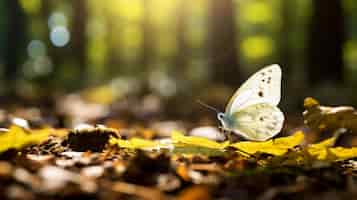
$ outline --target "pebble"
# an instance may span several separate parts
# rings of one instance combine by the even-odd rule
[[[88,166],[90,167],[86,167],[81,170],[81,175],[83,175],[87,177],[93,178],[97,178],[103,175],[104,173],[104,167],[100,166]]]
[[[220,141],[224,141],[226,137],[225,136],[223,133],[218,130],[218,128],[211,126],[201,126],[203,127],[199,127],[192,129],[189,133],[189,135],[192,136],[204,137],[211,140]]]
[[[171,174],[160,174],[158,177],[157,182],[157,186],[160,190],[165,191],[172,191],[179,188],[181,185],[181,183],[177,176],[175,176]]]
[[[163,121],[161,122],[157,122],[152,124],[151,129],[152,129],[157,132],[158,135],[162,137],[170,137],[173,130],[181,131],[185,132],[185,129],[183,123],[179,121]]]
[[[59,167],[51,166],[45,166],[38,171],[39,175],[42,179],[43,181],[42,186],[43,186],[42,190],[48,191],[55,192],[65,187],[68,182],[73,182],[78,183],[79,179],[79,175],[70,171],[63,169]]]

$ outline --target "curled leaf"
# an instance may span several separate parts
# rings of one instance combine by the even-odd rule
[[[83,124],[76,127],[75,129],[71,130],[65,140],[65,141],[73,151],[87,151],[89,150],[95,152],[100,152],[104,149],[110,138],[110,137],[119,138],[120,138],[120,134],[119,133],[116,129],[108,128],[102,125],[95,126],[87,125]]]
[[[304,107],[308,109],[311,109],[316,107],[320,105],[318,101],[315,99],[311,97],[307,97],[306,99],[305,97],[304,103]]]
[[[305,111],[303,112],[304,122],[307,125],[311,128],[318,131],[324,131],[328,130],[330,131],[334,131],[340,128],[345,128],[354,132],[357,132],[357,111],[353,107],[347,106],[330,107],[326,106],[321,106],[318,101],[310,97],[307,97],[304,102]]]

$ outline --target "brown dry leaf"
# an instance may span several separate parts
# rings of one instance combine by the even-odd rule
[[[182,191],[179,195],[178,200],[201,200],[203,199],[208,200],[212,199],[210,194],[209,192],[209,188],[204,186],[197,185],[197,186],[188,187],[188,188]]]
[[[195,164],[191,164],[190,168],[193,170],[205,171],[210,172],[222,172],[222,170],[220,166],[216,163],[199,163]]]
[[[147,187],[142,186],[124,182],[116,182],[112,187],[113,191],[125,194],[136,196],[142,199],[153,200],[162,200],[167,199],[164,194],[159,190],[155,188]]]
[[[182,164],[178,165],[176,168],[176,172],[183,180],[188,181],[191,179],[189,175],[188,170],[189,170],[186,165]]]
[[[87,151],[89,150],[95,152],[99,152],[103,150],[108,142],[110,138],[119,138],[121,137],[118,131],[118,130],[110,128],[100,125],[96,126],[84,125],[80,125],[74,129],[69,132],[68,136],[65,141],[66,141],[71,149],[77,151]]]
[[[318,101],[310,97],[309,97],[304,100],[305,111],[303,112],[304,122],[307,125],[311,128],[320,132],[323,131],[334,131],[340,128],[345,128],[353,132],[357,132],[357,112],[354,107],[346,106],[339,106],[335,107],[321,106]]]

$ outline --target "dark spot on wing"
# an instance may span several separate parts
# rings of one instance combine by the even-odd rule
[[[263,75],[261,76],[265,76],[265,72],[260,73]]]
[[[263,97],[263,92],[261,91],[259,91],[258,94],[260,97]]]
[[[265,79],[260,80],[263,82],[265,82]]]
[[[271,82],[271,77],[268,77],[268,79],[267,83],[270,84]]]
[[[264,121],[264,118],[262,117],[259,118],[260,121]]]

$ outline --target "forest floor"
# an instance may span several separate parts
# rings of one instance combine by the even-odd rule
[[[295,125],[289,116],[282,134],[266,142],[235,141],[225,142],[224,137],[217,127],[205,125],[212,123],[203,116],[201,122],[183,121],[147,120],[155,111],[155,105],[147,105],[140,110],[128,110],[127,104],[111,105],[107,108],[84,102],[80,98],[71,96],[58,104],[40,108],[32,105],[21,106],[17,105],[9,106],[0,112],[1,129],[0,134],[0,199],[78,199],[153,199],[177,199],[184,200],[207,199],[258,199],[262,200],[279,199],[355,199],[357,194],[357,161],[353,160],[357,156],[357,151],[353,145],[356,141],[352,136],[340,137],[340,132],[353,132],[353,126],[345,126],[346,122],[355,120],[353,112],[344,107],[334,108],[320,106],[316,100],[305,101],[305,114],[297,121],[302,124]],[[74,124],[78,122],[86,122],[90,124],[69,128],[69,124]],[[324,132],[331,133],[324,137],[316,127],[321,128],[323,124]],[[134,119],[141,115],[141,120]]]

